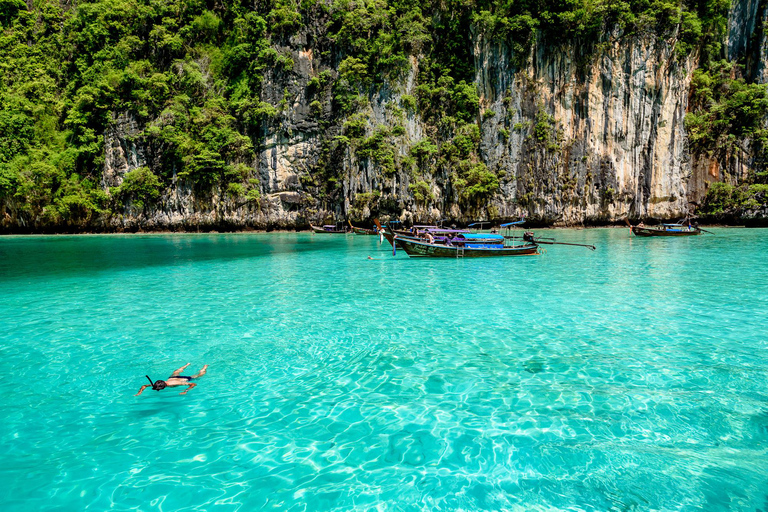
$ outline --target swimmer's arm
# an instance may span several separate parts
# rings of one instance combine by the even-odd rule
[[[133,396],[137,396],[143,393],[143,392],[146,388],[151,387],[148,385],[143,385],[140,389],[138,393],[135,395]]]
[[[185,391],[181,392],[180,395],[184,395],[185,394],[190,390],[195,387],[196,387],[197,384],[193,383],[190,383],[188,387]]]

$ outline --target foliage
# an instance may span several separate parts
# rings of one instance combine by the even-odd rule
[[[694,71],[691,87],[690,111],[686,117],[685,122],[692,151],[696,153],[707,153],[722,157],[730,153],[742,140],[749,139],[758,148],[768,147],[768,132],[763,127],[763,120],[768,112],[768,97],[765,84],[747,84],[743,78],[733,78],[735,65],[722,61],[712,66],[710,70],[698,69]]]
[[[438,147],[429,139],[422,139],[410,148],[410,154],[418,160],[420,166],[424,166],[428,159],[433,155],[438,152]]]
[[[475,82],[475,39],[478,34],[490,42],[507,46],[517,67],[524,65],[537,38],[550,45],[573,43],[586,54],[618,26],[622,35],[643,32],[674,42],[678,59],[696,55],[703,65],[693,79],[690,114],[685,118],[693,151],[724,156],[746,140],[764,154],[768,139],[760,123],[768,108],[765,88],[742,80],[737,69],[720,62],[729,6],[728,0],[673,1],[669,0],[548,0],[435,2],[394,0],[292,0],[205,2],[189,0],[91,0],[79,2],[0,0],[0,206],[13,203],[19,215],[32,222],[87,223],[128,201],[145,206],[157,201],[162,188],[178,178],[202,191],[217,191],[257,203],[259,187],[248,181],[253,171],[242,163],[255,161],[268,133],[290,130],[294,100],[305,92],[310,113],[329,134],[315,178],[327,198],[338,189],[340,160],[347,150],[371,162],[387,177],[403,165],[423,177],[439,171],[451,176],[462,201],[477,202],[498,190],[498,176],[482,165],[479,148],[481,120],[498,114],[482,108]],[[105,134],[114,123],[130,121],[138,127],[135,136],[150,154],[151,167],[132,170],[111,198],[98,186],[105,163]],[[386,89],[396,90],[408,76],[416,90],[391,106],[392,129],[370,126],[370,106]],[[547,149],[557,149],[559,135],[553,119],[541,109],[535,120],[513,126]],[[405,134],[406,116],[417,116],[426,126],[424,137],[405,156],[396,154],[392,140]],[[295,61],[297,40],[304,41],[313,54],[311,78],[302,85]],[[419,180],[411,193],[429,200]],[[500,127],[499,138],[508,140],[509,130]],[[754,179],[766,180],[760,168]]]
[[[359,193],[355,195],[352,207],[349,212],[349,216],[354,219],[362,219],[364,210],[367,208],[371,211],[376,209],[381,196],[381,192],[377,190],[364,193]]]
[[[415,97],[406,94],[401,96],[401,103],[408,113],[413,114],[417,111],[417,101]]]
[[[385,127],[381,126],[375,130],[373,135],[365,139],[360,145],[357,151],[357,155],[362,158],[370,158],[379,166],[385,176],[393,176],[396,170],[395,165],[395,154],[393,146],[389,140],[390,133]]]
[[[459,166],[459,174],[454,178],[453,183],[459,192],[461,198],[471,203],[476,203],[488,197],[498,191],[499,187],[499,182],[498,177],[494,173],[487,169],[486,165],[482,163],[472,164],[466,161]]]
[[[311,112],[313,116],[317,117],[321,116],[323,111],[323,107],[322,103],[316,100],[315,100],[310,103],[309,107]]]
[[[159,198],[162,184],[158,177],[148,168],[141,167],[127,173],[125,176],[121,185],[113,190],[113,196],[123,201],[132,200],[137,209],[142,209]]]
[[[703,206],[699,212],[703,214],[717,215],[726,214],[740,214],[743,210],[754,209],[768,206],[768,185],[764,184],[758,184],[734,186],[728,183],[716,182],[710,185],[707,191]]]
[[[434,200],[430,185],[426,181],[420,180],[413,183],[409,184],[409,189],[418,203],[425,204],[429,202]]]

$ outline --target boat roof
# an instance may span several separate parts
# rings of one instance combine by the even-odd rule
[[[335,225],[324,225],[321,227],[326,228],[334,228],[337,226]]]
[[[517,221],[501,224],[500,227],[506,227],[514,225],[520,225],[526,222],[524,221],[526,220],[521,220]]]
[[[471,233],[464,233],[459,235],[465,239],[472,240],[499,240],[504,241],[504,236],[496,234],[489,234],[481,233],[477,234]]]

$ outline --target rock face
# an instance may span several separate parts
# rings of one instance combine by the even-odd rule
[[[499,167],[506,172],[501,195],[496,201],[500,216],[513,217],[524,213],[556,223],[610,222],[627,216],[665,218],[678,216],[687,209],[689,159],[685,149],[684,121],[690,77],[691,62],[678,62],[671,56],[672,48],[649,37],[610,45],[582,71],[576,68],[579,57],[572,46],[546,52],[537,47],[532,68],[516,75],[511,74],[502,50],[480,40],[476,48],[478,59],[477,80],[492,111],[502,113],[483,121],[483,152],[490,167]],[[550,138],[544,145],[531,136],[530,122],[543,114],[554,120]],[[497,143],[493,135],[503,128],[512,131],[507,143]],[[521,205],[520,199],[527,195],[532,198]]]
[[[141,141],[136,139],[140,137],[142,129],[131,115],[126,112],[113,116],[111,125],[104,136],[104,153],[105,161],[102,174],[101,186],[106,190],[112,187],[116,187],[122,184],[123,177],[130,171],[147,165],[144,146]]]
[[[535,46],[521,68],[506,45],[474,34],[475,85],[480,95],[480,160],[501,179],[499,190],[477,206],[462,205],[448,172],[439,170],[426,178],[431,199],[418,201],[410,187],[415,179],[411,172],[399,168],[392,174],[383,171],[370,157],[360,157],[352,146],[338,149],[332,162],[340,182],[330,192],[319,165],[329,151],[329,141],[341,133],[339,125],[330,127],[318,121],[331,111],[330,89],[311,95],[306,91],[310,78],[333,68],[316,58],[300,37],[279,51],[292,56],[295,66],[291,74],[266,76],[261,99],[274,105],[289,99],[277,120],[263,126],[256,159],[249,165],[262,195],[258,201],[244,201],[218,189],[200,194],[182,180],[174,179],[157,204],[138,212],[128,205],[125,212],[109,220],[111,229],[301,228],[309,222],[368,218],[379,215],[424,222],[448,216],[458,221],[526,216],[544,223],[561,225],[613,223],[626,217],[666,219],[684,216],[692,203],[700,201],[710,181],[726,179],[737,181],[746,175],[752,160],[746,146],[728,159],[728,168],[722,170],[717,161],[689,154],[684,122],[696,56],[677,58],[672,42],[652,36],[624,36],[619,32],[608,35],[589,53],[577,45]],[[413,56],[409,76],[370,93],[366,129],[369,136],[379,127],[402,127],[404,133],[389,139],[398,163],[408,155],[411,147],[431,132],[420,115],[403,108],[405,95],[415,96],[419,59]],[[760,82],[768,80],[768,43],[761,27],[767,9],[756,0],[738,0],[732,7],[726,44],[729,59],[748,62],[747,73]],[[127,113],[121,113],[105,135],[105,161],[102,187],[118,186],[126,172],[152,163],[153,158],[141,138],[140,129]],[[309,107],[318,100],[323,111]]]

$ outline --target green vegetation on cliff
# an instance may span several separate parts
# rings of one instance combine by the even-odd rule
[[[695,51],[703,65],[694,78],[694,108],[687,121],[694,151],[717,151],[747,137],[761,142],[765,139],[759,120],[766,110],[765,88],[731,78],[721,61],[728,0],[690,0],[683,3],[665,0],[523,0],[517,3],[494,0],[431,2],[420,0],[266,0],[261,2],[188,0],[99,0],[68,2],[45,0],[0,0],[0,176],[0,210],[29,223],[81,224],[121,211],[129,204],[140,211],[160,199],[163,190],[175,180],[185,180],[200,191],[221,193],[255,202],[260,186],[251,168],[268,133],[280,133],[294,94],[286,88],[281,95],[265,95],[265,85],[297,81],[291,49],[311,51],[320,64],[305,87],[311,115],[329,135],[314,181],[319,197],[333,200],[339,188],[338,161],[347,150],[368,161],[386,178],[406,168],[412,177],[411,192],[420,204],[432,202],[431,182],[437,173],[447,176],[459,200],[471,207],[498,191],[501,177],[479,158],[480,119],[494,116],[490,110],[481,111],[479,94],[474,85],[475,66],[472,45],[478,35],[508,47],[517,66],[523,66],[536,39],[551,46],[573,42],[584,47],[585,59],[612,30],[622,37],[645,32],[674,41],[679,59]],[[431,129],[405,156],[394,152],[391,142],[405,133],[403,127],[373,127],[363,112],[377,90],[404,79],[418,59],[416,96],[402,96],[401,105],[389,113],[396,119],[415,114]],[[101,185],[105,157],[104,134],[119,114],[128,113],[140,126],[142,141],[150,151],[147,166],[129,172],[121,186],[108,191]],[[549,134],[534,128],[537,140]],[[511,136],[504,128],[499,139],[505,141]]]

